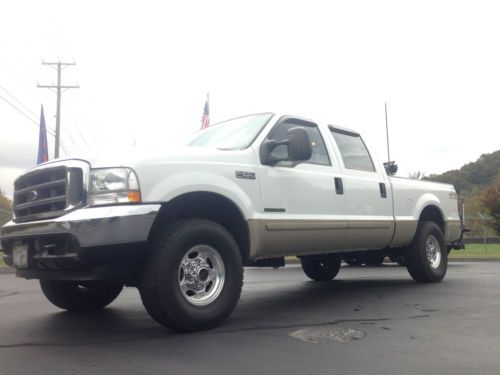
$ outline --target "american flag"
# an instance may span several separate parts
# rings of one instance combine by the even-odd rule
[[[210,126],[209,111],[209,97],[207,94],[206,102],[204,107],[203,114],[201,120],[201,129],[204,129]]]

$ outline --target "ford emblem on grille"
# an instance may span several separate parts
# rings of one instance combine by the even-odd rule
[[[37,199],[38,195],[37,191],[35,190],[31,191],[29,191],[27,195],[27,200],[31,201],[35,201]]]

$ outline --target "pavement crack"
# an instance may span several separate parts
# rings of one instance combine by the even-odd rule
[[[259,326],[247,327],[236,329],[226,329],[218,330],[214,332],[215,334],[228,333],[233,333],[251,331],[261,331],[268,330],[285,329],[289,329],[320,326],[327,325],[333,325],[347,323],[375,322],[388,321],[394,319],[389,317],[390,318],[376,318],[354,319],[339,319],[331,321],[315,323],[308,323],[302,324],[298,323],[290,324],[282,324],[263,326]]]
[[[17,295],[19,294],[18,292],[14,292],[4,293],[0,291],[0,298],[8,297]]]
[[[407,319],[414,319],[427,318],[431,316],[432,315],[425,314],[421,314],[423,315],[417,315],[411,316]]]
[[[139,337],[118,339],[102,340],[96,340],[77,342],[29,342],[13,344],[0,344],[0,349],[24,348],[31,347],[66,347],[71,346],[75,347],[79,346],[100,345],[105,344],[103,345],[118,343],[122,343],[138,341],[145,341],[163,339],[168,339],[176,336],[174,335],[163,335],[155,337],[147,336],[149,337]]]
[[[351,319],[336,319],[331,321],[306,323],[278,324],[262,326],[253,326],[234,329],[225,329],[206,331],[192,333],[189,335],[215,335],[254,331],[260,331],[281,330],[302,328],[328,326],[352,323],[368,323],[385,322],[395,320],[417,319],[430,317],[430,315],[413,315],[415,316],[403,317],[367,318]],[[105,345],[119,343],[175,339],[179,335],[168,332],[166,333],[156,333],[154,337],[151,333],[146,336],[122,338],[103,340],[93,340],[77,342],[30,342],[7,344],[0,344],[0,350],[5,349],[9,349],[33,347],[72,347],[96,345]],[[158,330],[163,329],[160,326]]]

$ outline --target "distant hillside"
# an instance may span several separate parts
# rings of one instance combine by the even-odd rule
[[[473,195],[487,186],[492,185],[500,176],[500,149],[490,154],[483,154],[477,161],[466,164],[458,170],[454,170],[448,171],[442,174],[425,177],[428,180],[453,184],[458,192],[465,196],[469,196]]]
[[[448,171],[439,175],[432,175],[423,179],[453,184],[458,193],[465,198],[465,224],[471,231],[467,235],[474,237],[500,235],[500,193],[500,153],[500,149],[490,154],[483,154],[477,161],[466,164],[458,170]]]

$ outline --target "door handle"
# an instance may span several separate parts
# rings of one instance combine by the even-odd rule
[[[334,180],[335,182],[335,188],[336,194],[342,195],[343,194],[344,194],[343,186],[343,182],[342,178],[337,177],[336,176]]]
[[[379,183],[380,193],[381,197],[383,198],[387,198],[387,192],[386,188],[385,183]]]

